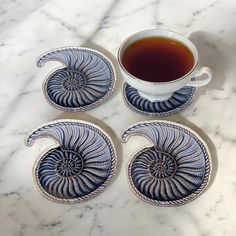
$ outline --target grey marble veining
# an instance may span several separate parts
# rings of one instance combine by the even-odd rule
[[[236,187],[236,131],[235,127],[236,113],[235,51],[236,49],[235,36],[236,1],[206,0],[193,1],[181,0],[175,3],[170,0],[142,0],[138,1],[110,0],[85,1],[39,0],[16,0],[0,2],[0,63],[1,79],[0,104],[0,234],[5,236],[34,236],[86,235],[90,236],[121,235],[151,236],[155,234],[173,236],[179,235],[184,236],[236,236],[236,215],[234,210]],[[121,94],[122,75],[117,71],[118,83],[112,96],[106,103],[88,112],[72,114],[60,112],[49,106],[43,96],[41,88],[44,79],[58,64],[49,62],[42,71],[35,66],[36,58],[42,53],[55,47],[87,45],[106,54],[114,63],[117,69],[116,56],[119,45],[128,36],[137,31],[150,28],[167,28],[189,36],[199,49],[200,65],[211,66],[214,72],[214,77],[211,83],[205,87],[199,89],[191,106],[180,114],[165,118],[169,120],[183,123],[196,131],[205,139],[211,151],[213,171],[209,187],[199,198],[188,204],[177,208],[161,208],[146,204],[133,195],[127,181],[126,169],[129,158],[137,151],[149,145],[147,141],[139,137],[134,137],[132,142],[121,144],[119,140],[120,135],[127,126],[139,121],[152,119],[135,113],[125,106]],[[35,159],[49,146],[54,144],[51,140],[41,139],[31,148],[24,147],[24,139],[28,131],[39,126],[43,123],[61,118],[83,119],[99,125],[112,137],[118,153],[118,168],[117,175],[107,189],[97,197],[87,202],[73,205],[62,205],[50,202],[42,197],[35,188],[31,172]]]

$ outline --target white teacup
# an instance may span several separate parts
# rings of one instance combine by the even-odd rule
[[[129,85],[137,90],[141,97],[145,98],[152,102],[157,101],[163,101],[169,99],[173,93],[185,86],[192,86],[196,87],[203,86],[209,83],[212,77],[212,70],[207,67],[203,67],[199,69],[196,68],[198,63],[198,53],[196,48],[190,40],[184,36],[178,33],[167,30],[157,30],[153,29],[151,30],[147,30],[141,31],[132,35],[125,40],[121,45],[118,52],[118,60],[122,75],[124,79]],[[175,40],[181,43],[187,47],[191,52],[193,56],[194,62],[192,68],[188,73],[181,77],[167,82],[152,82],[143,80],[134,76],[126,70],[122,62],[122,57],[126,49],[130,46],[137,41],[151,37],[163,37],[169,39]],[[207,76],[201,76],[205,74]]]

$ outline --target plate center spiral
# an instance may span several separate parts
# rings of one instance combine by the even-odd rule
[[[149,165],[149,170],[152,177],[160,179],[172,177],[175,173],[177,169],[177,164],[175,160],[172,156],[167,153],[161,151],[157,151],[157,150],[155,151],[154,160],[151,161]]]
[[[59,161],[56,168],[59,175],[63,177],[68,177],[76,175],[80,173],[83,167],[83,160],[81,156],[77,153],[72,151],[66,150],[64,150],[64,156],[65,158]]]
[[[70,91],[77,91],[85,87],[86,83],[86,78],[84,74],[80,72],[76,71],[70,71],[69,73],[69,77],[63,82],[63,86],[65,90]]]

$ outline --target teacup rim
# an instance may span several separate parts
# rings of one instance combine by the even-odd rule
[[[138,31],[130,35],[124,39],[119,47],[118,51],[117,56],[118,63],[122,70],[132,78],[132,79],[137,80],[140,82],[148,84],[160,85],[167,84],[172,84],[182,80],[191,75],[196,68],[198,64],[198,52],[196,47],[190,39],[186,36],[185,35],[175,31],[167,29],[148,29],[144,30]],[[126,70],[126,69],[123,65],[121,59],[121,51],[123,47],[130,39],[139,34],[144,33],[149,31],[162,32],[168,32],[173,33],[182,37],[186,39],[191,45],[193,47],[196,54],[197,55],[193,55],[195,61],[193,66],[190,71],[183,76],[179,78],[170,81],[158,82],[152,82],[144,80],[141,79],[136,77]],[[189,50],[189,47],[185,44],[183,45],[187,46]],[[191,52],[193,51],[190,48]],[[182,40],[181,43],[183,43]]]

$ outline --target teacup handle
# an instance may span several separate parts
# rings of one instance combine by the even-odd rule
[[[203,86],[209,83],[212,78],[212,74],[213,74],[211,69],[207,67],[203,67],[197,71],[194,76],[187,84],[187,86],[191,86],[198,87]],[[208,76],[205,78],[200,78],[200,77],[205,74]]]

